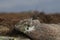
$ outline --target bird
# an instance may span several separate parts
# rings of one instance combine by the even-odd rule
[[[34,19],[34,20],[31,18],[27,18],[29,19],[24,19],[19,21],[19,22],[15,24],[15,28],[21,32],[22,32],[31,38],[33,39],[31,40],[60,40],[60,25],[58,24],[52,24],[40,23],[41,22],[37,19]]]

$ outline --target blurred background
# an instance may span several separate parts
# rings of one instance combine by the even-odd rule
[[[27,11],[31,11],[35,10],[39,11],[43,11],[47,13],[48,11],[48,13],[53,12],[60,12],[60,0],[0,0],[0,12],[16,12]]]

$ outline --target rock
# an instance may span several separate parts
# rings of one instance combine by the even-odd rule
[[[27,38],[26,38],[14,37],[2,36],[0,36],[0,40],[31,40]]]
[[[0,25],[0,35],[8,35],[6,34],[10,32],[14,29],[9,26],[5,25]]]
[[[34,40],[60,40],[60,25],[58,24],[48,24],[40,23],[39,20],[26,19],[25,19],[23,20],[22,20],[18,23],[15,25],[16,29],[22,32],[30,37]]]

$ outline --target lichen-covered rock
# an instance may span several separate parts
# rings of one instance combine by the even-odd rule
[[[22,20],[18,23],[15,25],[16,29],[24,33],[30,37],[34,40],[60,40],[60,25],[58,24],[48,24],[40,23],[39,20],[26,19],[25,19],[23,20]]]

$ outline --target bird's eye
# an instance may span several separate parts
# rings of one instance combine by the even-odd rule
[[[27,29],[28,30],[29,30],[28,26]]]

